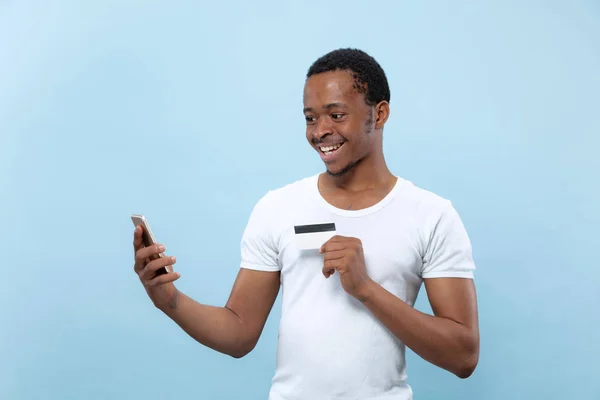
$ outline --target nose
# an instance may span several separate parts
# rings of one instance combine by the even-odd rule
[[[333,129],[331,123],[325,118],[319,118],[315,127],[314,126],[313,137],[316,141],[319,141],[324,137],[328,135],[332,135],[333,133]]]

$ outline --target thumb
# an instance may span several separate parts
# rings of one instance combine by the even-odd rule
[[[141,225],[137,225],[134,231],[133,245],[135,250],[136,251],[141,248],[143,247],[143,240],[142,236],[143,232],[143,227],[142,229]]]

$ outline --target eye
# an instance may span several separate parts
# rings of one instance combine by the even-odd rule
[[[311,123],[315,121],[316,119],[315,117],[311,116],[305,116],[305,119],[307,123]]]
[[[332,119],[337,120],[341,119],[344,115],[345,114],[339,113],[333,113],[332,115],[331,113]]]

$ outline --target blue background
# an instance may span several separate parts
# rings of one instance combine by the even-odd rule
[[[371,53],[385,68],[392,89],[391,116],[384,135],[385,152],[392,172],[454,201],[471,236],[476,259],[481,331],[481,360],[473,377],[462,381],[408,353],[409,379],[418,399],[599,399],[598,361],[600,357],[600,266],[595,252],[599,249],[600,138],[600,3],[592,0],[446,2],[351,1],[169,2],[147,1],[0,1],[0,244],[3,280],[0,295],[0,399],[266,399],[273,372],[280,304],[279,299],[255,351],[238,361],[198,345],[152,306],[132,269],[131,212],[144,213],[169,254],[178,256],[179,288],[202,303],[224,305],[239,265],[239,240],[252,207],[266,191],[322,170],[322,163],[305,141],[301,93],[307,68],[319,56],[337,47],[359,47]],[[430,312],[423,290],[416,307]]]

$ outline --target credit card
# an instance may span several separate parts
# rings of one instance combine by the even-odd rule
[[[297,247],[302,250],[318,250],[323,244],[336,235],[336,228],[335,223],[323,223],[319,224],[301,225],[294,226],[295,234],[295,239]]]

